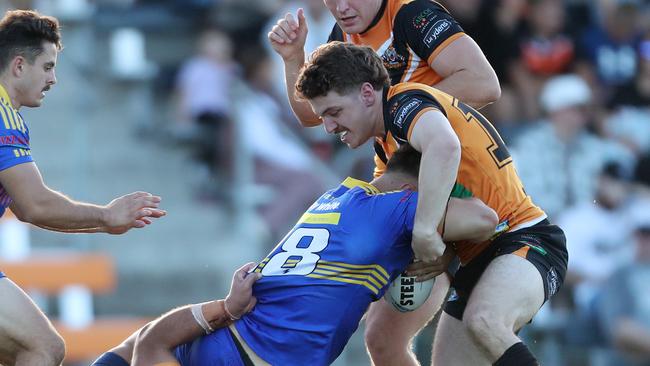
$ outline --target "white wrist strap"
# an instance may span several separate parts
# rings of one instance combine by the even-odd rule
[[[203,304],[195,304],[190,307],[193,316],[196,321],[202,328],[205,332],[207,334],[211,334],[214,330],[209,324],[204,315],[202,309]]]

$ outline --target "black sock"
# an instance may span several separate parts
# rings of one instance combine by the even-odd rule
[[[112,352],[106,352],[98,358],[95,362],[90,365],[92,366],[129,366],[128,362],[118,355]]]
[[[507,349],[504,353],[492,366],[539,366],[538,361],[528,348],[523,342],[518,342]]]

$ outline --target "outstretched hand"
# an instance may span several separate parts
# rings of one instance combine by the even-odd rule
[[[107,210],[103,231],[112,234],[122,234],[133,228],[142,228],[152,223],[152,219],[163,217],[167,212],[158,208],[162,198],[146,192],[135,192],[115,199],[106,206]]]

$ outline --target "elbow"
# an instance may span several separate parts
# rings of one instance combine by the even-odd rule
[[[499,81],[495,73],[493,71],[491,76],[487,79],[482,88],[484,94],[481,102],[485,104],[490,104],[496,102],[501,96],[502,91],[500,86]]]
[[[490,208],[485,208],[480,214],[479,226],[477,224],[477,230],[476,241],[482,242],[490,239],[494,235],[496,227],[498,224],[499,219],[496,212]]]
[[[44,214],[43,210],[34,205],[26,205],[28,206],[18,208],[16,204],[13,210],[16,217],[22,222],[38,225],[43,219]]]

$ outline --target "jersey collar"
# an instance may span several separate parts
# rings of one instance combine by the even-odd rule
[[[340,184],[350,189],[355,187],[359,187],[370,193],[375,194],[381,193],[380,192],[376,187],[371,184],[361,180],[356,179],[351,177],[348,177]]]
[[[371,29],[380,21],[384,14],[384,13],[388,0],[382,0],[382,3],[380,9],[371,23],[364,31],[359,34],[363,35]]]

